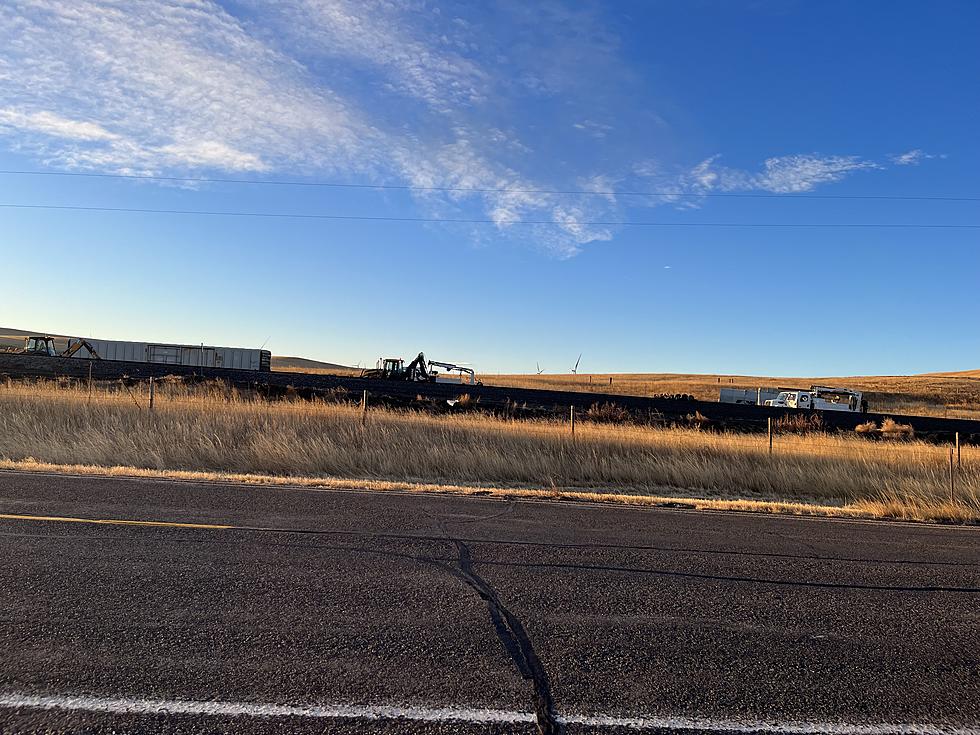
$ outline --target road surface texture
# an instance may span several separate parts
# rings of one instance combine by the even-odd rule
[[[0,732],[161,732],[604,733],[713,731],[828,732],[862,735],[922,732],[980,733],[980,529],[850,521],[373,492],[335,491],[12,473],[0,473]]]

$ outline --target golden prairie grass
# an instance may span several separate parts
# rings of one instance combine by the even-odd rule
[[[963,467],[956,474],[957,496],[949,500],[947,448],[914,441],[893,442],[817,434],[778,436],[772,457],[764,437],[581,421],[572,440],[567,423],[552,421],[511,421],[475,414],[434,415],[411,411],[372,410],[363,418],[357,406],[300,401],[267,402],[244,397],[219,385],[192,389],[164,382],[157,393],[155,412],[147,412],[145,389],[97,389],[90,398],[85,388],[48,383],[0,385],[0,457],[8,466],[69,465],[152,473],[200,473],[215,477],[264,477],[294,483],[451,488],[609,501],[646,503],[669,497],[739,508],[960,521],[980,519],[980,448],[963,447]]]
[[[276,364],[274,357],[273,360],[273,372],[296,373],[345,377],[359,377],[362,371],[359,369],[341,366],[329,367],[310,367]]]
[[[876,376],[808,378],[680,374],[623,374],[481,375],[480,379],[487,385],[646,396],[660,394],[689,394],[700,400],[718,401],[720,388],[754,389],[758,387],[807,387],[813,384],[840,386],[862,391],[869,402],[871,412],[917,415],[942,416],[980,419],[980,370],[971,372],[906,376]]]

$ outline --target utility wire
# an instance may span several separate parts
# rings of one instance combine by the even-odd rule
[[[670,227],[755,228],[869,228],[906,229],[980,229],[980,224],[908,223],[794,223],[722,222],[681,222],[608,220],[601,221],[504,219],[499,220],[480,218],[438,218],[395,216],[329,214],[166,209],[34,204],[0,203],[0,208],[9,209],[42,210],[206,216],[225,217],[267,218],[348,221],[466,224],[585,226]]]
[[[935,195],[845,195],[802,193],[772,193],[700,192],[609,190],[539,189],[510,188],[430,186],[308,181],[167,176],[146,174],[12,170],[0,170],[0,175],[77,177],[193,183],[246,184],[256,185],[415,191],[458,193],[540,194],[553,195],[672,197],[680,198],[687,197],[778,199],[866,200],[907,201],[980,202],[980,197]]]

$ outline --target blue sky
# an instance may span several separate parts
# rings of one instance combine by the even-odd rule
[[[372,364],[380,354],[468,361],[481,371],[566,372],[582,352],[582,372],[718,372],[791,375],[892,374],[980,368],[977,315],[980,254],[977,229],[702,227],[695,224],[980,224],[980,202],[847,197],[977,197],[980,56],[975,47],[980,8],[975,2],[437,2],[402,0],[165,1],[12,0],[0,6],[0,167],[4,170],[370,185],[362,188],[160,181],[135,178],[0,174],[0,204],[343,215],[479,222],[328,220],[0,208],[0,241],[7,272],[0,298],[0,325],[113,338],[254,346],[348,364]],[[596,223],[673,222],[678,228]]]

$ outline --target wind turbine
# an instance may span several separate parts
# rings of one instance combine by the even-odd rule
[[[536,374],[539,375],[543,373],[543,371],[540,367],[538,363],[536,361]]]
[[[579,366],[582,355],[582,353],[580,353],[573,368],[572,369],[572,374],[576,374],[577,376],[577,371]]]

